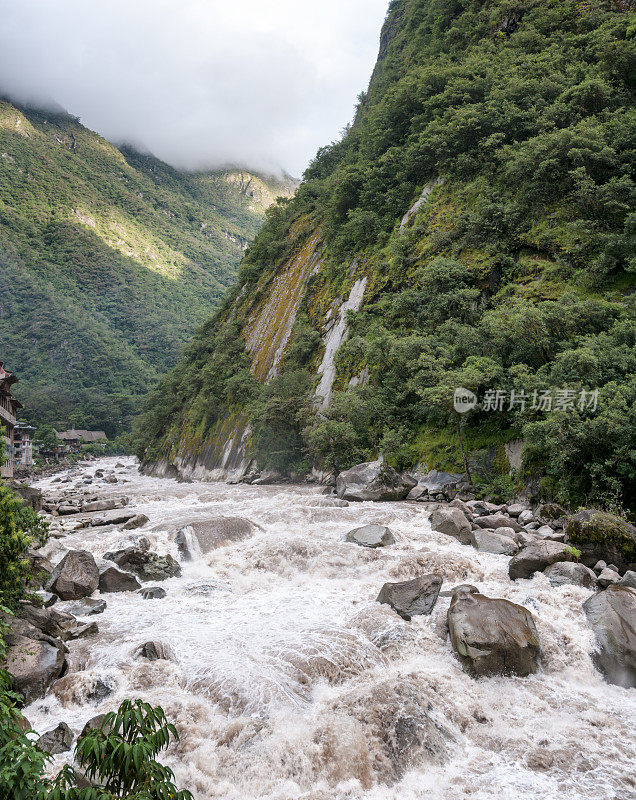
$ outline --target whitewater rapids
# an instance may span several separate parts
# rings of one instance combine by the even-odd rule
[[[197,800],[420,800],[519,800],[627,800],[635,797],[634,761],[636,720],[636,691],[606,684],[590,659],[596,644],[581,607],[592,592],[577,586],[551,587],[545,575],[511,583],[507,573],[508,557],[481,553],[431,529],[425,509],[416,503],[352,503],[347,507],[332,507],[316,487],[184,483],[139,475],[133,459],[103,459],[72,473],[73,480],[94,475],[96,468],[110,470],[127,483],[90,485],[102,497],[128,495],[129,510],[148,515],[149,523],[137,532],[84,528],[58,541],[66,549],[88,549],[97,557],[144,534],[154,551],[179,557],[173,532],[182,525],[219,516],[241,516],[256,524],[252,537],[182,563],[182,576],[162,582],[167,598],[146,601],[137,593],[105,594],[106,612],[86,619],[99,623],[99,635],[69,643],[69,673],[24,712],[39,734],[65,721],[78,734],[89,717],[115,709],[123,699],[139,697],[162,706],[181,736],[162,759],[174,769],[179,788],[189,788]],[[525,606],[534,614],[541,642],[541,667],[535,676],[471,679],[454,657],[445,626],[449,598],[439,597],[432,614],[405,622],[388,607],[374,602],[383,583],[435,571],[444,577],[443,589],[470,582],[488,596],[505,598]],[[390,547],[371,550],[343,541],[349,529],[371,522],[389,525],[398,541]],[[175,658],[151,662],[138,656],[139,645],[151,640],[167,644]],[[60,487],[49,477],[38,484],[46,493]]]

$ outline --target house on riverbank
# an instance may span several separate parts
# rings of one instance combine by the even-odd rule
[[[17,376],[4,368],[4,364],[0,361],[0,425],[3,429],[3,434],[0,440],[0,478],[13,478],[15,456],[14,449],[18,409],[23,405],[13,396],[12,387],[18,380]]]
[[[54,431],[57,437],[66,452],[79,452],[82,446],[95,443],[101,443],[105,444],[108,440],[104,431],[99,431],[77,430],[74,428],[62,432]]]

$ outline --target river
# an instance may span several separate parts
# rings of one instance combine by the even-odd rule
[[[179,525],[218,516],[239,516],[256,523],[253,535],[182,564],[182,576],[161,582],[168,596],[146,601],[137,593],[106,594],[107,611],[89,618],[100,626],[96,637],[70,642],[70,673],[24,712],[40,734],[65,720],[77,734],[91,716],[115,709],[123,698],[138,697],[162,706],[182,737],[165,755],[181,788],[189,788],[197,800],[320,800],[511,799],[626,800],[634,797],[634,732],[636,728],[636,691],[608,685],[591,663],[594,639],[580,606],[592,592],[577,586],[552,587],[543,574],[511,583],[507,574],[508,558],[477,551],[431,529],[424,507],[415,503],[359,503],[333,508],[317,487],[228,485],[221,483],[185,483],[139,475],[133,459],[102,459],[73,472],[73,479],[94,475],[96,469],[114,470],[120,483],[91,485],[103,497],[128,495],[130,508],[150,517],[145,528],[130,532],[86,527],[59,540],[64,548],[90,550],[96,557],[143,534],[150,539],[152,551],[179,556],[171,536]],[[534,616],[541,641],[541,667],[535,676],[471,679],[455,659],[445,627],[449,598],[439,598],[432,614],[406,622],[375,599],[384,582],[403,580],[428,571],[444,575],[443,590],[464,582],[474,583],[486,595],[505,598],[528,607]],[[343,541],[348,530],[371,521],[389,525],[398,541],[390,547],[371,550]],[[138,657],[139,646],[152,639],[171,647],[173,659],[152,661]],[[56,488],[49,477],[37,484],[46,492]]]

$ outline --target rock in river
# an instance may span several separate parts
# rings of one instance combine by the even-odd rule
[[[620,572],[635,568],[636,560],[636,527],[624,520],[609,513],[592,509],[588,509],[579,512],[570,518],[566,526],[566,541],[582,552],[581,561],[587,566],[593,567],[602,558],[606,563],[615,565]]]
[[[457,539],[463,544],[471,544],[471,526],[463,512],[459,508],[443,507],[434,510],[431,514],[430,519],[431,526],[434,530],[451,536]]]
[[[110,560],[123,569],[133,572],[143,581],[158,581],[173,577],[181,576],[181,569],[179,563],[169,554],[162,556],[139,547],[129,547],[120,550],[106,553],[104,559]]]
[[[135,576],[129,572],[123,571],[112,565],[105,565],[100,571],[99,582],[99,588],[101,592],[108,593],[131,591],[136,591],[142,586]]]
[[[514,580],[520,578],[530,578],[536,571],[542,571],[547,567],[557,562],[571,561],[575,558],[571,548],[563,543],[549,540],[539,540],[523,548],[509,563],[509,577]]]
[[[596,575],[592,570],[582,564],[570,562],[557,562],[545,568],[545,574],[548,578],[552,586],[559,586],[567,584],[579,585],[588,588],[595,588],[596,584]]]
[[[442,583],[442,579],[439,575],[427,574],[404,582],[384,584],[377,598],[377,602],[391,606],[402,618],[408,621],[413,616],[430,614],[437,600]]]
[[[609,682],[628,688],[636,688],[636,590],[626,586],[611,585],[607,589],[592,596],[583,605],[588,621],[594,631],[600,652],[596,659],[597,664],[606,676]]]
[[[536,671],[539,648],[538,634],[532,615],[526,608],[503,599],[489,598],[481,594],[472,592],[454,593],[448,613],[448,623],[452,645],[464,668],[476,677],[503,674],[526,676]]]
[[[349,532],[346,537],[346,541],[354,543],[364,547],[375,548],[389,545],[395,543],[395,539],[391,531],[388,527],[377,524],[370,524],[355,529]]]
[[[73,550],[68,552],[54,570],[46,588],[56,594],[63,600],[76,600],[90,595],[98,588],[99,576],[99,571],[93,555],[89,551],[79,550]]]
[[[411,485],[393,468],[381,461],[362,463],[338,474],[336,489],[338,495],[341,499],[357,501],[387,501],[404,499],[411,489]]]
[[[37,741],[37,747],[53,756],[70,750],[72,745],[74,736],[72,731],[66,723],[60,722],[57,727],[44,733]]]

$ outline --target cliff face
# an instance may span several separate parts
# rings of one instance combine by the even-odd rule
[[[383,29],[378,64],[344,139],[319,151],[293,200],[271,208],[266,225],[242,261],[237,287],[229,293],[219,314],[197,333],[185,357],[150,403],[143,418],[139,454],[148,463],[203,477],[227,477],[258,466],[300,474],[314,467],[337,470],[381,453],[400,468],[420,463],[446,470],[461,469],[452,396],[459,385],[482,396],[497,389],[507,398],[493,414],[481,403],[463,418],[465,439],[475,471],[487,480],[508,480],[509,453],[525,438],[524,469],[544,474],[549,491],[569,497],[626,491],[636,466],[627,454],[635,429],[613,446],[612,402],[619,402],[631,421],[636,390],[630,375],[636,360],[634,345],[633,271],[628,214],[634,191],[629,143],[634,129],[630,75],[633,48],[626,14],[612,2],[589,5],[549,0],[526,3],[393,0]],[[571,398],[594,388],[601,392],[598,408],[555,402],[551,415],[529,401],[543,392],[562,390]],[[603,453],[584,443],[593,429]]]

